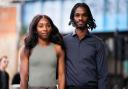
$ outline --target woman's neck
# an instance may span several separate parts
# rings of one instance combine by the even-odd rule
[[[38,39],[38,44],[43,47],[45,47],[49,45],[51,43],[49,42],[51,41],[47,40]]]

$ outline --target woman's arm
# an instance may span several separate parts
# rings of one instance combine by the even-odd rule
[[[20,89],[28,89],[28,67],[29,61],[28,56],[29,55],[25,54],[24,48],[21,48],[20,53],[20,80],[21,78],[20,85]]]
[[[57,46],[57,50],[58,64],[58,88],[61,89],[65,89],[65,62],[64,57],[65,59],[65,54],[61,47],[62,46]]]

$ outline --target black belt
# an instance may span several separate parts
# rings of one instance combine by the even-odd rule
[[[98,89],[98,87],[96,86],[67,86],[66,89]]]

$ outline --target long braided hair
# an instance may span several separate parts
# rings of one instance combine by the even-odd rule
[[[79,3],[75,4],[71,11],[70,18],[69,26],[70,25],[72,24],[72,26],[75,26],[74,18],[74,14],[76,10],[78,7],[82,7],[86,9],[87,10],[89,19],[87,23],[87,28],[93,30],[95,28],[96,28],[95,20],[93,18],[91,11],[89,7],[86,3]]]

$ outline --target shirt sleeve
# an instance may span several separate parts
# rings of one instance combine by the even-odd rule
[[[98,79],[98,89],[107,89],[107,82],[108,84],[107,80],[108,81],[107,75],[108,76],[107,64],[106,57],[106,52],[105,48],[106,48],[104,43],[102,41],[101,43],[97,45],[97,52],[96,59],[97,65]]]

